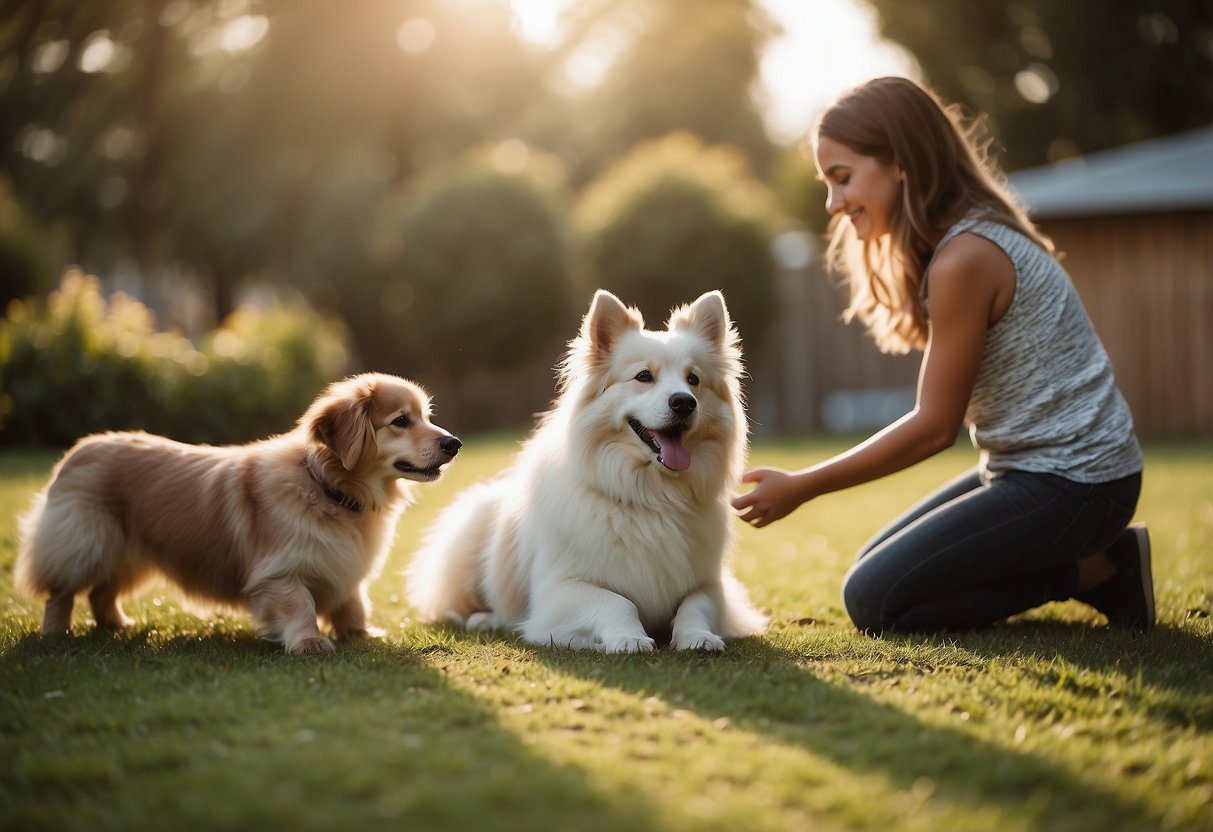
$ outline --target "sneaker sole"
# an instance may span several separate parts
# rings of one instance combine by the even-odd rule
[[[1149,629],[1155,624],[1155,602],[1152,578],[1152,570],[1150,541],[1147,527],[1143,524],[1136,524],[1129,527],[1135,536],[1138,548],[1140,576],[1146,604],[1147,620],[1145,629]]]

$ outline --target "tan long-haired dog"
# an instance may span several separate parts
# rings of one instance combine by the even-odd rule
[[[152,574],[164,574],[193,598],[250,610],[264,635],[284,643],[288,653],[331,651],[333,642],[320,634],[318,618],[328,623],[338,638],[368,633],[366,585],[381,568],[394,537],[397,518],[410,499],[411,483],[434,481],[461,446],[459,440],[430,421],[430,401],[421,387],[392,375],[366,374],[332,384],[314,401],[292,432],[242,446],[194,446],[143,433],[106,433],[83,438],[65,455],[23,519],[16,580],[25,591],[48,598],[42,628],[43,633],[67,631],[76,594],[87,592],[98,626],[117,629],[128,623],[118,601]]]

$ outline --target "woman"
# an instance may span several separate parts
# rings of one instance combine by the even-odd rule
[[[870,633],[983,626],[1047,602],[1074,597],[1094,605],[1114,624],[1147,630],[1155,621],[1149,543],[1145,525],[1128,528],[1140,493],[1142,457],[1127,406],[1115,385],[1111,364],[1049,242],[1026,217],[955,114],[920,86],[901,78],[880,78],[846,93],[820,117],[814,136],[815,163],[828,188],[827,210],[833,216],[830,258],[846,272],[852,293],[847,317],[859,317],[884,352],[923,351],[915,410],[853,449],[802,471],[755,469],[742,478],[757,487],[732,501],[744,521],[763,528],[811,499],[898,472],[951,446],[965,423],[981,455],[978,467],[928,496],[865,545],[843,583],[843,601],[855,626]]]

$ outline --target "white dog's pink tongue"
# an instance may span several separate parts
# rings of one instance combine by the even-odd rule
[[[655,431],[653,435],[662,449],[658,459],[664,466],[673,471],[683,471],[690,467],[691,457],[689,452],[682,443],[678,434],[667,432]]]

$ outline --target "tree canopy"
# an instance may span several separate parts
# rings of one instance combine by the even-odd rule
[[[641,144],[607,171],[585,193],[578,207],[578,220],[584,236],[592,284],[612,290],[630,305],[638,306],[651,326],[664,321],[671,308],[712,289],[722,289],[740,333],[751,348],[758,348],[775,313],[774,268],[769,244],[777,216],[773,194],[751,174],[741,153],[722,146],[706,146],[689,134],[680,132]]]
[[[773,309],[769,242],[779,220],[791,215],[815,230],[825,223],[811,159],[771,144],[755,94],[760,58],[779,28],[756,0],[570,0],[563,5],[561,37],[546,48],[525,42],[513,28],[509,3],[442,0],[342,3],[325,0],[0,0],[0,297],[39,293],[55,283],[50,270],[75,262],[91,273],[136,275],[150,291],[183,275],[208,289],[216,323],[230,312],[242,287],[270,285],[350,318],[364,364],[405,368],[415,350],[400,325],[414,315],[429,344],[464,338],[462,353],[443,353],[446,372],[501,371],[509,350],[540,351],[548,322],[573,296],[584,301],[588,274],[659,316],[703,289],[723,288],[751,346]],[[887,37],[908,46],[943,96],[990,115],[1010,169],[1213,121],[1210,5],[1204,0],[972,3],[961,0],[871,0]],[[515,164],[519,155],[565,173],[570,193],[558,195],[533,182]],[[468,155],[481,147],[498,160],[471,173]],[[564,213],[577,203],[581,236],[568,233]],[[510,334],[506,319],[535,331]],[[466,347],[473,333],[485,349]],[[772,208],[771,182],[782,204]]]
[[[1206,0],[1134,0],[1110,3],[1099,0],[1016,0],[1010,3],[963,0],[867,0],[878,12],[883,36],[911,50],[925,73],[927,82],[945,97],[991,117],[991,130],[1005,149],[1001,157],[1006,168],[1013,170],[1209,124],[1213,119],[1213,5]]]

